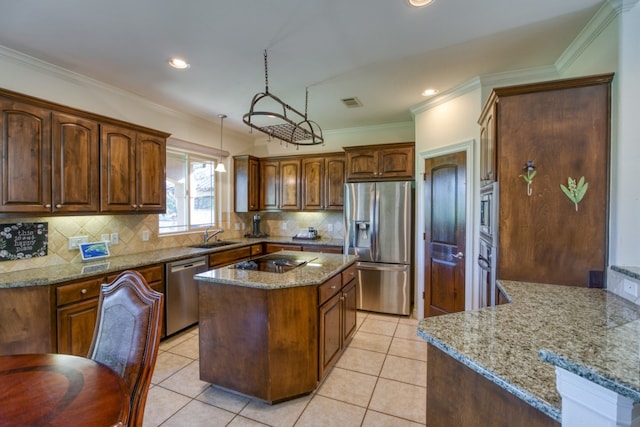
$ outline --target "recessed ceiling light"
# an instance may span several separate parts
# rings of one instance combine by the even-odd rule
[[[428,5],[432,3],[434,1],[432,0],[408,0],[409,5],[410,5],[414,7],[423,7]]]
[[[185,60],[178,58],[173,58],[169,60],[169,65],[177,69],[186,69],[190,67],[190,64],[185,61]]]
[[[427,89],[422,92],[422,96],[426,96],[425,97],[436,95],[438,92],[438,90],[430,88],[431,89]]]

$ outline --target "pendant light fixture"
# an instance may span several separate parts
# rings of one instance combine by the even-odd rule
[[[221,124],[220,125],[220,144],[221,158],[222,156],[222,152],[223,130],[223,122],[224,120],[227,116],[224,114],[217,114],[220,119]],[[217,172],[226,173],[226,171],[224,163],[223,163],[221,159],[216,166],[214,170]]]
[[[305,98],[305,110],[304,114],[296,110],[269,92],[268,81],[267,52],[265,49],[264,54],[265,80],[265,91],[254,96],[248,113],[244,114],[243,119],[245,124],[268,135],[270,139],[277,138],[284,142],[295,146],[324,144],[322,131],[317,123],[308,119],[307,115],[308,89]],[[256,108],[260,103],[260,109]]]

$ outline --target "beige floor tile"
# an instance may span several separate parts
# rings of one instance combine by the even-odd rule
[[[350,346],[345,351],[338,361],[336,362],[336,366],[341,368],[377,376],[380,372],[386,355],[383,353],[366,350]]]
[[[158,354],[152,378],[152,384],[158,384],[170,376],[174,374],[194,361],[189,358],[168,352],[162,352]]]
[[[365,415],[362,427],[423,427],[426,425],[424,424],[417,423],[396,417],[389,415],[370,410],[368,410]]]
[[[424,387],[426,387],[426,362],[391,355],[387,355],[381,372],[380,377],[408,383]]]
[[[197,398],[197,399],[206,403],[210,404],[237,414],[249,403],[251,399],[245,396],[231,392],[215,386],[208,386]]]
[[[177,413],[162,424],[162,427],[225,427],[235,416],[235,414],[193,399],[192,401],[181,409]]]
[[[418,319],[410,317],[400,317],[398,321],[400,325],[401,324],[406,324],[415,326],[417,328],[420,319]]]
[[[375,376],[347,370],[335,367],[330,373],[318,390],[316,394],[344,402],[353,404],[364,407],[368,405],[378,378]]]
[[[190,330],[177,334],[171,337],[167,338],[161,342],[159,348],[161,351],[165,351],[185,341],[194,336],[193,332]]]
[[[238,415],[226,426],[231,427],[262,427],[267,426],[267,425]]]
[[[399,317],[395,315],[380,313],[369,313],[367,319],[376,320],[380,320],[388,322],[397,323],[398,323],[399,319]]]
[[[424,424],[426,423],[426,388],[400,382],[382,378],[380,378],[376,385],[369,409],[390,415]]]
[[[151,387],[147,396],[147,400],[143,420],[143,427],[149,427],[158,426],[190,402],[190,398],[160,387]]]
[[[196,360],[199,358],[199,337],[196,335],[192,335],[186,340],[172,347],[166,351]]]
[[[270,405],[253,399],[240,413],[241,416],[275,427],[292,427],[311,399],[313,395],[309,395],[293,400],[284,402],[274,405]]]
[[[385,353],[387,352],[391,343],[392,337],[383,335],[375,334],[367,332],[362,331],[358,331],[354,336],[354,337],[349,345],[349,348],[353,347],[358,348]]]
[[[417,325],[399,324],[395,332],[394,336],[396,337],[408,339],[425,342],[422,338],[417,335]]]
[[[390,336],[393,336],[397,326],[398,326],[397,322],[392,322],[374,319],[372,319],[370,315],[363,323],[359,329],[359,331],[372,333]]]
[[[194,398],[199,395],[210,386],[210,384],[199,379],[199,365],[198,361],[192,361],[189,365],[169,377],[160,383],[160,386],[190,397]]]
[[[294,426],[299,427],[360,427],[366,410],[364,408],[335,400],[318,395],[316,395],[311,401],[306,409],[298,421]]]
[[[426,361],[427,359],[427,343],[424,341],[415,341],[397,337],[392,340],[388,353],[388,354],[417,360]]]

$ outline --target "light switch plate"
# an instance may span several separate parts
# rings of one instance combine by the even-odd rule
[[[79,248],[79,244],[84,243],[88,243],[89,241],[88,236],[73,236],[75,237],[70,237],[68,240],[68,249],[71,250],[75,250]]]

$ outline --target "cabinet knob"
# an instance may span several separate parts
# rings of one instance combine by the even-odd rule
[[[51,208],[51,204],[45,204],[44,207],[47,208]]]
[[[87,293],[87,289],[84,288],[79,292],[83,295],[85,295]]]
[[[58,208],[58,209],[62,207],[62,205],[60,204],[56,204],[56,208]]]
[[[137,205],[135,204],[132,205],[133,208],[137,208]]]
[[[141,204],[140,203],[139,208],[143,208],[143,206],[145,205]]]
[[[336,286],[334,285],[329,288],[331,289],[336,289]]]

